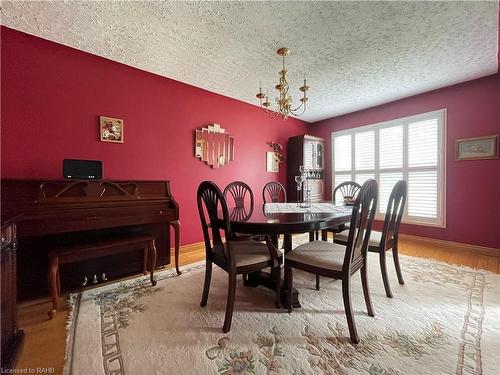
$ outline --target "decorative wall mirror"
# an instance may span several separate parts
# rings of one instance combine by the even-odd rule
[[[225,165],[234,160],[234,137],[230,136],[219,124],[212,124],[203,128],[195,130],[195,145],[194,156],[205,162],[213,168],[218,168]]]

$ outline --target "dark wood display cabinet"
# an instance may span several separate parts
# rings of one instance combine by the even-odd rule
[[[308,135],[299,135],[301,136],[290,137],[288,142],[287,153],[287,193],[289,201],[298,201],[297,186],[295,180],[295,176],[300,175],[299,166],[303,165],[306,170],[306,174],[312,202],[324,201],[324,139]]]
[[[16,274],[16,251],[17,247],[16,232],[16,219],[2,220],[1,231],[1,254],[0,258],[1,268],[1,362],[1,369],[2,373],[13,367],[24,336],[23,331],[17,328],[17,297]]]

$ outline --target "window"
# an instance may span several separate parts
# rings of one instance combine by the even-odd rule
[[[408,195],[403,222],[444,227],[444,167],[445,163],[444,144],[445,118],[445,109],[377,124],[332,133],[332,153],[333,183],[334,187],[345,181],[355,181],[361,184],[372,177],[379,183],[379,200],[377,212],[377,219],[383,219],[390,194],[394,185],[398,180],[403,179],[408,182]]]

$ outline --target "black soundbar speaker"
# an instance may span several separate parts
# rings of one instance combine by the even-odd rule
[[[71,179],[85,179],[83,180],[92,179],[102,179],[102,161],[89,160],[63,159],[63,174],[64,178]]]

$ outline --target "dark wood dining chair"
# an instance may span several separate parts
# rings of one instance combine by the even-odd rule
[[[352,181],[346,181],[336,186],[332,194],[332,202],[335,204],[343,202],[346,197],[350,197],[355,199],[361,187],[361,185],[356,182]],[[341,225],[326,229],[322,230],[322,238],[328,239],[328,233],[334,233],[332,234],[340,233],[345,230],[349,230],[349,224],[341,224]],[[319,290],[320,288],[320,276],[316,274],[316,289]]]
[[[392,249],[394,262],[399,284],[404,285],[398,254],[398,242],[399,228],[403,214],[407,196],[407,183],[403,180],[399,180],[395,185],[390,195],[385,216],[382,232],[376,231],[372,231],[368,247],[368,251],[379,253],[379,261],[385,290],[387,297],[392,298],[393,296],[388,278],[386,262],[386,251]],[[345,245],[348,240],[348,230],[335,235],[334,242]]]
[[[244,182],[240,181],[235,181],[228,184],[224,189],[223,194],[226,199],[228,204],[233,203],[234,207],[239,208],[244,208],[249,211],[253,211],[254,203],[254,197],[253,192],[249,185]]]
[[[278,182],[274,181],[273,182],[269,182],[264,186],[263,191],[263,202],[266,203],[281,203],[279,202],[286,203],[287,199],[286,191],[283,185]]]
[[[212,272],[212,263],[217,265],[228,273],[228,293],[223,332],[229,332],[231,325],[235,299],[236,281],[237,274],[246,274],[259,271],[270,266],[273,281],[276,285],[276,307],[280,307],[279,301],[280,293],[281,271],[280,264],[282,260],[281,254],[272,243],[270,237],[266,237],[266,243],[254,241],[231,241],[231,230],[229,214],[227,204],[224,196],[220,189],[211,181],[204,181],[199,186],[197,193],[197,202],[205,244],[206,254],[206,271],[202,298],[200,304],[203,308],[207,304]],[[224,243],[222,238],[226,239]]]
[[[227,203],[231,208],[230,219],[242,221],[251,216],[254,209],[254,197],[253,192],[249,185],[241,181],[235,181],[228,184],[225,188],[223,194]],[[250,240],[252,239],[260,241],[265,239],[262,236],[258,236],[239,233],[231,233],[233,240]]]
[[[366,254],[372,226],[376,210],[378,189],[376,181],[371,179],[363,184],[355,201],[352,212],[350,229],[346,246],[326,241],[313,241],[299,246],[286,254],[285,265],[285,275],[288,297],[288,301],[292,301],[293,279],[292,269],[295,268],[318,275],[342,280],[342,291],[344,304],[351,341],[355,344],[359,342],[353,314],[350,294],[351,284],[351,277],[356,271],[360,270],[363,292],[369,317],[374,316],[374,312],[370,297],[368,284]],[[292,306],[290,302],[287,309],[292,312]]]
[[[253,193],[250,187],[245,183],[241,181],[236,181],[227,185],[224,190],[223,194],[227,202],[231,200],[233,204],[233,208],[230,213],[230,219],[232,220],[243,221],[248,219],[252,215],[254,208],[254,198]]]
[[[278,182],[273,181],[268,183],[264,186],[262,194],[264,203],[287,203],[287,197],[286,190],[283,185]],[[291,235],[284,235],[282,249],[285,249],[287,246],[287,242],[291,242]],[[277,243],[279,235],[277,235],[272,239]]]
[[[335,204],[342,203],[346,197],[350,197],[353,199],[355,199],[361,187],[361,185],[353,181],[347,181],[338,185],[334,190],[332,194],[332,202]],[[348,225],[342,225],[331,228],[324,230],[327,232],[335,233],[339,233],[347,229],[348,229]]]

